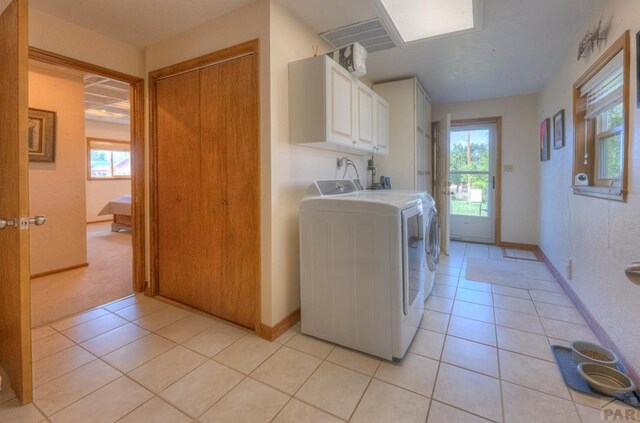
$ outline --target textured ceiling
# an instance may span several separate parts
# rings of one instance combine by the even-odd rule
[[[250,3],[256,0],[96,0],[29,0],[31,7],[64,20],[71,22],[112,38],[120,40],[138,47],[144,47],[191,28]]]
[[[479,32],[449,36],[370,54],[367,61],[367,78],[376,82],[414,75],[418,77],[436,103],[470,100],[528,93],[539,92],[565,55],[575,53],[568,51],[574,40],[584,34],[589,27],[598,24],[588,20],[596,11],[599,0],[484,0],[484,29]],[[279,0],[283,5],[317,33],[374,17],[376,12],[369,0]]]

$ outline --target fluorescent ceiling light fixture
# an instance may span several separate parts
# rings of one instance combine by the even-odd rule
[[[384,15],[383,19],[393,24],[394,28],[404,43],[408,43],[423,39],[441,36],[448,34],[480,29],[482,18],[482,0],[376,0],[379,11]]]

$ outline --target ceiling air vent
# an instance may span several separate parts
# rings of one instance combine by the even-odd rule
[[[367,49],[368,54],[378,51],[396,47],[397,46],[380,20],[376,18],[370,20],[350,25],[322,33],[320,37],[337,49],[355,42],[358,42]]]

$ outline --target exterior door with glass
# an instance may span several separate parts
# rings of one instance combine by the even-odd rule
[[[450,231],[451,239],[465,241],[494,244],[495,240],[495,191],[496,145],[497,129],[494,123],[477,124],[452,127],[450,140],[449,159],[450,183],[449,187],[450,197]]]
[[[450,149],[451,127],[451,115],[447,114],[442,120],[436,124],[434,132],[435,144],[435,172],[434,187],[436,204],[440,226],[440,236],[441,250],[443,254],[449,255],[450,239],[450,203],[449,199],[451,182],[449,172],[450,166],[449,161],[450,157],[449,153]]]

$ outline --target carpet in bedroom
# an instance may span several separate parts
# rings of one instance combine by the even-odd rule
[[[89,266],[39,278],[33,279],[31,283],[32,291],[32,327],[37,327],[126,296],[132,293],[132,256],[131,233],[114,233],[110,231],[110,222],[87,224],[87,249]]]

